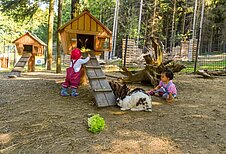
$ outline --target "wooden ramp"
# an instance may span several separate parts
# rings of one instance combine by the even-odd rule
[[[115,101],[115,97],[109,84],[104,73],[103,72],[99,63],[93,52],[90,53],[91,57],[88,63],[86,63],[85,68],[86,66],[86,73],[89,80],[89,82],[95,98],[97,106],[100,107],[104,107],[109,106],[116,105]]]
[[[24,68],[31,56],[31,54],[29,53],[24,53],[16,64],[13,69],[10,73],[8,77],[17,77],[21,76],[21,72],[25,69]]]

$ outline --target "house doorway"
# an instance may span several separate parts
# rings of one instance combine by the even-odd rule
[[[32,53],[32,45],[23,45],[24,49],[23,51],[28,53]]]
[[[94,48],[94,35],[89,35],[77,34],[77,46],[79,49],[86,48],[84,49],[89,49],[93,50]]]

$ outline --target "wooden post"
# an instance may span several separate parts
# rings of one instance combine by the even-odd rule
[[[29,60],[28,63],[28,72],[35,72],[35,56],[32,52],[32,55]]]
[[[86,69],[84,65],[83,65],[81,69],[81,74],[80,85],[84,85],[83,86],[88,84],[88,81],[86,73]],[[82,52],[82,56],[85,57],[87,57],[87,52]]]
[[[125,50],[124,55],[124,68],[126,65],[126,57],[127,47],[128,39],[128,35],[126,35]]]
[[[86,69],[85,66],[82,66],[81,70],[81,74],[80,85],[84,85],[82,86],[87,85],[88,85],[88,81],[86,73]]]
[[[6,65],[6,58],[4,54],[3,59],[3,68],[6,68],[5,63]],[[4,52],[5,52],[5,51],[4,50]]]

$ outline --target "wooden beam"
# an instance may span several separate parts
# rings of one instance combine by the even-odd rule
[[[111,37],[111,35],[109,35],[105,32],[101,32],[91,31],[79,30],[69,29],[65,29],[65,32],[72,33],[80,34],[91,35],[96,35],[106,37]]]
[[[100,66],[87,66],[86,64],[86,68],[99,69],[102,67]]]
[[[96,57],[90,57],[90,60],[96,60]]]
[[[106,76],[92,76],[94,77],[89,77],[89,79],[106,79]]]
[[[112,92],[112,89],[94,89],[94,92]]]

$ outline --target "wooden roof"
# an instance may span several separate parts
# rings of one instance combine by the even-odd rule
[[[27,35],[28,35],[40,44],[44,46],[47,46],[43,41],[36,36],[36,35],[29,32],[26,32],[26,33],[18,38],[11,43],[14,43],[18,40]]]
[[[86,14],[96,22],[105,30],[110,34],[112,34],[112,32],[102,23],[95,17],[91,14],[89,10],[85,9],[87,10],[85,10],[79,15],[62,26],[57,30],[60,31],[65,30],[63,29],[72,23],[77,20],[81,17]]]

